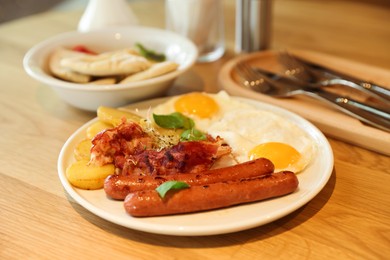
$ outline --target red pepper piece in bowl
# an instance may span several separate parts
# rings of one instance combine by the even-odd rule
[[[81,52],[89,54],[96,55],[97,53],[87,48],[86,46],[82,45],[77,45],[73,47],[72,50],[75,51]]]

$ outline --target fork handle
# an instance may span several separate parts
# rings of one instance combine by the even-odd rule
[[[321,89],[311,89],[309,90],[305,90],[307,94],[318,99],[325,101],[330,104],[334,107],[349,115],[354,117],[370,125],[378,128],[385,131],[390,132],[390,111],[380,110],[382,109],[372,107],[358,101],[341,96],[335,94]]]

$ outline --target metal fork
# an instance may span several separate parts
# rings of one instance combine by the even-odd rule
[[[342,96],[337,95],[315,85],[308,84],[304,86],[298,81],[288,77],[284,77],[270,72],[262,73],[257,68],[253,68],[244,61],[237,63],[235,68],[242,81],[243,85],[253,90],[269,96],[280,98],[289,97],[296,95],[306,95],[324,102],[344,113],[354,117],[372,126],[376,127],[385,131],[390,132],[390,111],[384,110],[370,106],[355,100]]]
[[[368,82],[364,82],[359,80],[327,68],[322,67],[303,60],[294,56],[289,53],[284,51],[279,53],[278,57],[280,62],[286,67],[286,75],[291,76],[303,81],[311,83],[319,83],[323,81],[330,80],[335,80],[334,82],[339,79],[341,80],[338,84],[350,87],[358,90],[368,95],[389,106],[390,96],[390,90],[380,86],[378,86]]]

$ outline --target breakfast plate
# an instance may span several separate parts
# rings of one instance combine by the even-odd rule
[[[260,110],[269,111],[278,115],[302,129],[316,146],[316,153],[307,167],[297,175],[299,182],[299,189],[286,196],[271,199],[227,208],[196,213],[168,216],[138,218],[128,215],[124,209],[123,202],[109,199],[103,190],[83,190],[73,187],[68,181],[65,175],[66,168],[74,161],[73,150],[80,141],[85,138],[86,129],[99,119],[94,119],[86,123],[70,136],[62,148],[58,160],[58,169],[60,181],[68,194],[78,203],[88,211],[106,220],[130,229],[159,234],[183,236],[197,236],[221,234],[235,232],[260,226],[269,223],[287,215],[306,204],[320,192],[329,180],[333,169],[333,152],[325,136],[312,124],[298,115],[278,107],[258,101],[239,97],[232,97],[233,99],[242,101],[255,107]],[[164,102],[167,98],[161,98],[130,105],[126,108],[134,109],[141,112]]]

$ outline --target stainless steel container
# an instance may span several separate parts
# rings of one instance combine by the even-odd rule
[[[272,13],[272,0],[236,0],[236,52],[240,53],[243,52],[250,52],[263,50],[269,48],[271,43]]]

